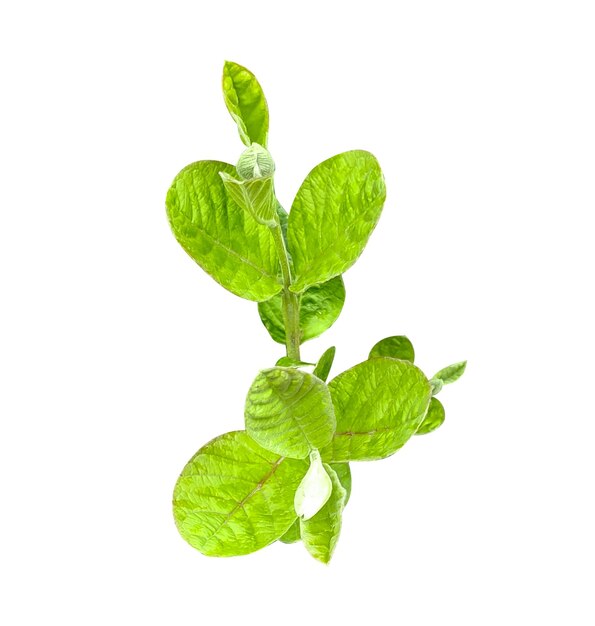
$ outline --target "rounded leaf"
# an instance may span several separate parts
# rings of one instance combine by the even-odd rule
[[[175,486],[173,497],[174,516],[179,532],[186,541],[205,555],[214,556],[233,556],[251,553],[268,545],[283,535],[295,521],[296,517],[293,504],[294,494],[308,467],[306,462],[281,457],[262,448],[242,430],[225,434],[213,440],[200,449],[185,466]]]

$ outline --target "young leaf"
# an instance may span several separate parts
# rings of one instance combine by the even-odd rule
[[[310,286],[327,281],[347,270],[360,255],[379,218],[385,198],[385,184],[380,167],[374,156],[367,151],[355,150],[337,155],[316,166],[308,175],[299,190],[289,213],[288,244],[293,260],[295,274],[294,285],[290,288],[298,294]]]
[[[346,493],[344,506],[346,506],[350,498],[352,481],[350,467],[348,463],[338,463],[329,465],[335,471],[340,482]],[[280,539],[281,542],[288,544],[295,543],[301,539],[300,526],[300,519],[298,518],[290,528]]]
[[[307,469],[307,462],[281,457],[262,448],[243,431],[236,431],[217,437],[198,451],[185,467],[175,486],[173,498],[174,516],[179,532],[188,543],[207,556],[230,556],[248,554],[266,546],[283,535],[295,521],[296,516],[293,504],[294,494]]]
[[[336,350],[334,346],[327,349],[320,358],[313,372],[313,374],[322,380],[326,382],[332,366],[334,359]]]
[[[256,78],[250,71],[238,64],[228,61],[224,64],[222,85],[225,103],[229,112],[237,125],[241,140],[248,147],[253,141],[266,148],[269,126],[269,115],[267,103],[261,87]]]
[[[281,367],[291,367],[295,368],[307,366],[314,366],[315,364],[294,359],[290,357],[285,356],[278,359],[275,365]]]
[[[432,397],[427,413],[424,419],[415,434],[418,435],[426,434],[431,432],[438,428],[445,420],[445,411],[441,402],[437,398]]]
[[[300,518],[300,534],[306,548],[313,557],[326,564],[330,561],[338,540],[341,528],[342,514],[346,500],[346,493],[334,469],[329,465],[325,464],[325,468],[332,481],[332,493],[324,506],[310,519]]]
[[[441,380],[442,384],[449,384],[454,382],[460,378],[463,374],[466,368],[467,361],[462,361],[446,367],[441,370],[433,376],[433,379],[437,379]]]
[[[300,310],[300,319],[301,341],[303,342],[321,335],[336,321],[342,309],[345,298],[345,288],[341,276],[337,276],[329,281],[309,288],[301,297]],[[280,293],[271,299],[258,304],[258,310],[262,322],[275,342],[285,344],[285,330],[282,306],[282,297]]]
[[[313,375],[294,368],[273,367],[260,372],[254,381],[248,393],[245,408],[246,430],[259,444],[269,450],[291,458],[306,458],[312,450],[321,448],[331,441],[335,428],[335,416],[328,388],[322,381]]]
[[[297,516],[303,519],[309,519],[317,513],[322,508],[329,498],[333,489],[332,481],[326,469],[321,460],[320,454],[317,449],[310,453],[310,466],[296,491],[294,499],[294,506]]]
[[[274,192],[273,179],[272,175],[266,178],[257,178],[249,180],[238,180],[232,176],[224,172],[219,173],[226,189],[233,201],[245,210],[260,224],[272,227],[276,226],[276,203]]]
[[[381,340],[374,345],[369,354],[369,358],[378,357],[389,357],[408,361],[412,363],[414,362],[414,349],[410,340],[404,336],[392,336]]]
[[[372,460],[384,458],[396,452],[417,430],[425,415],[430,401],[431,391],[428,381],[418,368],[406,361],[380,357],[376,357],[347,370],[332,380],[329,385],[337,422],[336,431],[331,444],[321,451],[323,460],[335,462],[355,460]]]
[[[278,276],[279,264],[273,238],[269,230],[258,223],[229,197],[219,173],[235,174],[235,169],[232,165],[215,161],[199,161],[184,168],[175,178],[167,194],[166,202],[168,218],[175,237],[190,256],[221,285],[238,296],[255,301],[268,300],[282,289]]]

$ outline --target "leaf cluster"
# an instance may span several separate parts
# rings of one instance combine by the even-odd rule
[[[465,362],[446,367],[429,380],[414,363],[414,348],[406,336],[387,337],[373,346],[367,359],[328,381],[336,348],[326,349],[316,364],[301,361],[300,344],[325,332],[338,319],[346,294],[342,275],[360,256],[379,219],[386,193],[383,175],[374,155],[362,150],[348,151],[322,162],[306,176],[287,214],[276,198],[274,186],[275,163],[267,149],[269,113],[264,93],[254,75],[242,66],[227,61],[223,74],[224,100],[246,147],[236,166],[218,161],[198,161],[184,168],[175,178],[166,197],[167,215],[175,237],[190,257],[220,284],[237,296],[257,302],[259,316],[273,340],[286,345],[286,354],[272,367],[259,371],[247,393],[244,414],[244,430],[225,433],[205,445],[186,464],[175,486],[173,500],[175,522],[184,540],[207,556],[231,556],[248,554],[279,540],[287,544],[301,540],[311,556],[328,564],[339,538],[344,510],[351,493],[350,462],[384,459],[399,450],[412,436],[430,433],[444,423],[444,408],[434,395],[463,374]]]

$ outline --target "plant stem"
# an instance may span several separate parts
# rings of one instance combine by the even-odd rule
[[[282,305],[285,328],[286,341],[286,355],[291,358],[296,360],[300,360],[300,333],[299,314],[300,300],[299,295],[292,292],[289,287],[292,283],[291,270],[288,256],[280,224],[278,224],[271,229],[280,263],[283,282],[282,301]]]

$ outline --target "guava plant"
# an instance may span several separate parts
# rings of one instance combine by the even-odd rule
[[[223,68],[223,97],[246,148],[235,165],[208,160],[191,163],[176,176],[166,197],[167,214],[175,237],[190,257],[220,284],[235,295],[258,303],[258,314],[273,340],[285,346],[286,353],[273,366],[258,372],[246,396],[244,429],[221,435],[200,448],[183,469],[173,492],[174,519],[184,540],[207,556],[229,556],[249,554],[279,540],[287,544],[301,540],[311,555],[327,564],[339,538],[343,512],[351,492],[350,462],[384,459],[397,451],[414,435],[429,434],[445,421],[444,407],[436,397],[443,385],[459,379],[465,368],[465,361],[448,367],[428,379],[414,363],[414,347],[405,336],[386,337],[373,346],[367,359],[327,382],[336,349],[330,346],[315,364],[301,361],[300,344],[324,333],[338,318],[346,296],[342,274],[352,266],[362,252],[379,219],[385,199],[385,182],[378,162],[370,152],[354,149],[321,162],[306,176],[287,214],[276,198],[274,182],[275,164],[267,149],[269,110],[261,87],[250,70],[228,61]]]

